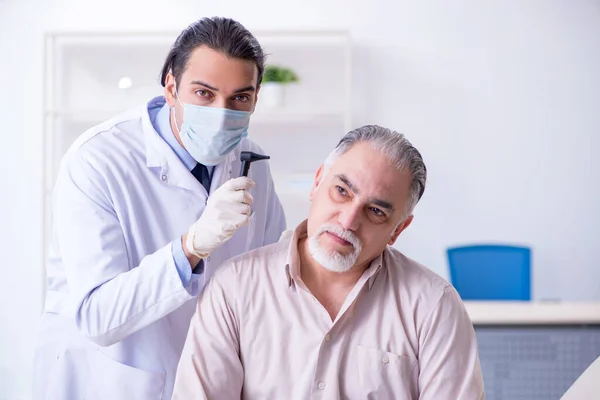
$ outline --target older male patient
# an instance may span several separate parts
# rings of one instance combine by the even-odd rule
[[[311,205],[308,218],[279,242],[232,259],[215,274],[200,297],[178,368],[174,399],[368,399],[477,400],[485,399],[474,329],[458,294],[450,284],[423,266],[390,247],[413,220],[413,209],[423,194],[426,181],[426,168],[420,154],[403,135],[380,126],[366,126],[347,133],[317,172],[310,195]]]

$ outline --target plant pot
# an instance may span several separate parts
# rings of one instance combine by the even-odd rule
[[[284,106],[285,94],[285,85],[280,83],[272,82],[267,82],[262,84],[259,94],[259,102],[267,108],[279,108]]]

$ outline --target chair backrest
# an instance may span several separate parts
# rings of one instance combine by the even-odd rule
[[[477,245],[454,247],[447,250],[451,281],[463,300],[531,300],[531,250],[527,247],[498,245]]]

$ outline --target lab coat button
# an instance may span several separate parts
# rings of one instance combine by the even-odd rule
[[[383,356],[382,361],[385,364],[389,363],[389,357],[387,356]]]
[[[325,340],[328,342],[331,340],[331,336],[328,334],[325,336]]]
[[[165,174],[164,173],[161,177],[162,181],[166,181],[167,179],[167,175]]]
[[[318,388],[321,390],[324,390],[326,386],[327,385],[323,382],[319,382],[318,384]]]

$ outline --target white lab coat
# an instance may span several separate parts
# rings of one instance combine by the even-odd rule
[[[249,225],[242,228],[206,260],[204,276],[194,274],[190,285],[183,287],[172,257],[171,242],[182,236],[203,212],[207,197],[205,190],[153,128],[147,108],[163,106],[165,98],[159,97],[140,107],[106,122],[84,133],[74,144],[63,159],[55,187],[53,241],[47,267],[48,291],[35,358],[34,399],[170,400],[177,365],[198,296],[205,282],[224,261],[243,252],[277,241],[285,227],[284,212],[275,191],[267,161],[252,163],[249,176],[255,180],[253,210]],[[239,153],[243,150],[262,152],[251,140],[244,139],[223,163],[215,167],[210,192],[229,179],[240,175]]]

